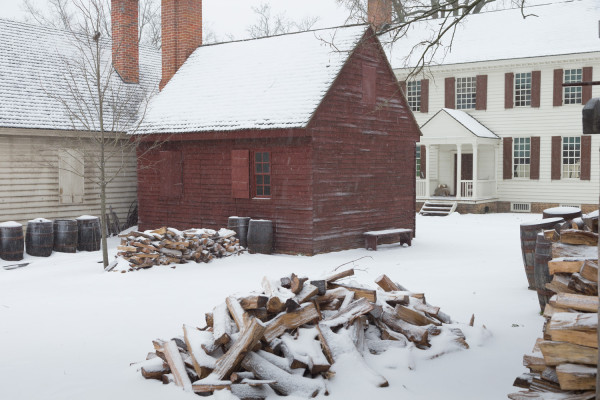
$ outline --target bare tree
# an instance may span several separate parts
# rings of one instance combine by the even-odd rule
[[[431,60],[438,51],[446,51],[451,47],[456,29],[465,19],[474,14],[478,14],[493,4],[501,3],[501,8],[520,8],[523,19],[529,16],[524,9],[526,0],[381,0],[382,4],[386,3],[391,11],[391,20],[377,26],[379,37],[384,44],[391,44],[404,37],[411,25],[425,21],[430,21],[433,27],[432,34],[415,45],[408,57],[417,54],[418,60],[413,67],[413,74],[420,72]],[[369,23],[368,6],[367,0],[335,0],[348,9],[349,15],[347,21],[358,23]],[[442,38],[447,38],[445,46],[442,42]]]
[[[315,16],[310,17],[306,17],[298,21],[291,20],[283,13],[273,15],[271,5],[268,3],[262,3],[261,5],[252,8],[257,17],[257,21],[246,29],[252,38],[257,38],[270,36],[293,32],[305,31],[310,30],[320,18]]]
[[[64,25],[64,33],[68,48],[62,48],[58,55],[64,64],[62,79],[51,86],[41,82],[47,95],[59,103],[71,122],[73,133],[58,145],[61,151],[68,153],[66,159],[71,162],[59,162],[59,167],[83,178],[99,188],[103,263],[106,268],[108,264],[107,241],[107,189],[115,180],[135,159],[139,140],[137,135],[126,135],[135,132],[144,116],[149,99],[155,91],[157,81],[140,84],[124,83],[112,64],[112,40],[101,33],[108,29],[106,22],[109,18],[110,11],[103,0],[72,0],[70,4],[74,13],[61,15],[60,20],[71,22]],[[149,151],[162,143],[157,143],[144,150]]]
[[[25,18],[27,22],[36,23],[43,26],[47,26],[68,31],[75,31],[85,25],[76,3],[69,0],[47,0],[44,8],[36,6],[32,0],[22,0],[22,7],[26,14]],[[161,9],[159,0],[140,0],[139,4],[139,42],[160,49],[161,45]],[[110,0],[94,0],[93,2],[101,6],[104,11],[103,19],[98,27],[102,37],[107,38],[111,37]]]

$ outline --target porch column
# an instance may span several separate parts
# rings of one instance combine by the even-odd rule
[[[425,195],[428,200],[430,196],[430,174],[431,176],[430,161],[431,147],[429,146],[425,146],[426,150],[426,165],[425,180],[426,190]]]
[[[462,195],[462,183],[461,185],[462,179],[462,161],[461,144],[457,144],[457,165],[456,169],[457,169],[456,173],[457,179],[456,186],[457,186],[455,191],[456,193],[456,199],[460,199]]]
[[[478,145],[476,141],[473,145],[473,187],[472,196],[475,200],[477,198],[478,190]]]

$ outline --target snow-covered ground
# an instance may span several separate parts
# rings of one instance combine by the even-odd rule
[[[183,323],[204,326],[204,315],[229,294],[259,289],[262,276],[277,278],[294,272],[316,278],[342,264],[367,256],[354,263],[357,281],[374,285],[373,280],[383,272],[411,290],[425,293],[429,303],[439,306],[456,321],[467,323],[475,313],[475,328],[465,331],[471,349],[447,354],[432,360],[423,360],[416,349],[409,358],[407,352],[396,349],[377,356],[367,355],[367,362],[391,383],[388,388],[376,388],[360,379],[360,371],[353,371],[352,365],[335,365],[337,375],[328,383],[329,399],[364,399],[374,395],[376,399],[430,400],[441,399],[482,400],[506,399],[506,394],[517,390],[511,386],[514,378],[523,372],[522,356],[532,348],[536,338],[540,336],[542,324],[536,293],[528,290],[520,252],[519,227],[520,222],[542,218],[531,214],[455,215],[448,217],[417,217],[417,236],[411,248],[385,244],[376,252],[359,249],[307,257],[280,255],[245,255],[216,260],[209,264],[188,264],[129,273],[104,273],[100,264],[101,252],[69,254],[55,253],[47,259],[26,256],[27,268],[0,271],[0,400],[135,399],[193,399],[197,397],[173,386],[143,379],[133,363],[142,360],[152,348],[152,339],[180,336]],[[117,237],[109,240],[111,257],[116,253]],[[0,266],[14,263],[0,261]]]

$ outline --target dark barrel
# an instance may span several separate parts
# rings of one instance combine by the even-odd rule
[[[249,223],[251,219],[250,217],[241,217],[233,216],[228,218],[228,228],[236,232],[236,235],[239,239],[240,245],[244,247],[248,247],[247,244],[248,229]]]
[[[547,229],[553,229],[557,224],[565,222],[563,218],[549,218],[544,220],[538,220],[522,223],[520,226],[520,233],[522,253],[523,261],[526,275],[529,287],[530,290],[535,290],[534,269],[534,255],[535,251],[537,234],[542,230]]]
[[[249,222],[247,242],[249,252],[254,253],[271,254],[273,245],[273,223],[269,220],[255,220],[251,219]]]
[[[553,294],[555,293],[545,288],[545,284],[551,281],[552,277],[549,273],[548,263],[552,258],[552,242],[551,242],[545,238],[543,233],[538,233],[536,241],[534,268],[534,275],[536,288],[541,311],[543,312],[546,305]]]
[[[77,221],[73,219],[56,219],[53,224],[54,236],[54,251],[68,253],[75,253],[77,250],[78,230]]]
[[[7,261],[19,261],[23,259],[24,243],[23,228],[21,224],[13,221],[11,221],[0,224],[0,258]]]
[[[88,216],[82,216],[77,218],[78,232],[78,239],[77,250],[82,251],[96,251],[100,250],[101,242],[101,234],[100,221],[98,217]]]
[[[54,237],[53,222],[45,219],[39,218],[28,222],[25,239],[26,245],[26,251],[29,255],[41,257],[47,257],[51,255],[53,251],[54,241]]]
[[[543,219],[560,217],[565,219],[565,222],[582,216],[582,213],[580,209],[576,207],[556,207],[543,210]]]

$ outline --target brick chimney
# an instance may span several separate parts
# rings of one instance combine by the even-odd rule
[[[138,33],[138,0],[111,0],[112,47],[113,66],[125,83],[139,83],[139,56]]]
[[[202,0],[162,0],[162,71],[162,78],[159,87],[161,91],[163,88],[191,54],[197,48],[202,45]]]
[[[368,22],[373,26],[376,31],[379,31],[382,26],[386,24],[390,24],[392,20],[392,0],[368,0]]]

